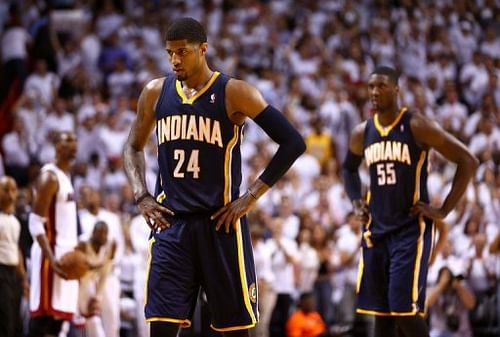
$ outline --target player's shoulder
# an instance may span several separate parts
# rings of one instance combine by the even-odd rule
[[[43,190],[53,190],[58,188],[59,184],[59,180],[57,174],[54,169],[48,168],[44,168],[46,169],[42,169],[37,179],[37,188]]]
[[[257,90],[255,86],[244,80],[239,79],[230,77],[228,80],[226,86],[226,91],[230,92],[241,93],[250,92],[254,90],[256,91]]]
[[[409,122],[412,130],[417,129],[426,128],[430,126],[435,125],[437,122],[429,118],[423,113],[417,109],[413,109],[409,110]]]
[[[253,118],[264,109],[267,103],[258,89],[253,85],[246,81],[238,79],[232,78],[227,81],[225,92],[227,101],[231,110],[242,112],[247,112],[243,114]]]
[[[167,77],[162,77],[160,78],[156,78],[149,81],[144,87],[144,91],[149,92],[157,92],[161,91],[162,88],[165,81]]]
[[[352,136],[363,135],[365,131],[366,127],[368,123],[369,119],[367,120],[365,120],[359,123],[352,129],[351,134]]]

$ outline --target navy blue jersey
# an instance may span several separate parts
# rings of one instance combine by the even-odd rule
[[[173,76],[166,76],[156,109],[159,175],[156,191],[157,200],[167,207],[178,213],[194,213],[214,210],[238,197],[241,180],[241,165],[240,144],[242,133],[242,127],[233,124],[228,118],[225,107],[225,87],[230,77],[215,71],[208,83],[188,100],[182,89],[182,84]]]
[[[391,125],[385,127],[379,124],[377,115],[367,121],[364,136],[364,157],[369,170],[370,177],[369,208],[372,219],[370,229],[372,235],[379,235],[394,231],[416,220],[409,213],[412,206],[419,201],[428,202],[427,185],[427,152],[418,146],[413,136],[410,125],[412,113],[403,107],[396,119]]]

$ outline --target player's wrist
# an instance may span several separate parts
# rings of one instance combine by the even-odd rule
[[[146,198],[151,196],[149,192],[145,191],[147,192],[144,192],[138,196],[135,200],[135,202],[137,205],[141,203],[145,198],[146,200]]]
[[[255,201],[259,200],[258,199],[258,196],[249,188],[248,190],[247,188],[247,193],[251,198],[252,199]]]

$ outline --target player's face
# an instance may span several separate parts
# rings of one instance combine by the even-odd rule
[[[167,41],[166,48],[172,67],[179,81],[184,81],[197,72],[201,68],[202,60],[207,48],[207,43],[191,43],[186,40],[175,40],[173,41]]]
[[[373,107],[377,111],[382,112],[393,106],[397,97],[398,87],[392,82],[388,76],[379,74],[374,74],[369,77],[368,85],[369,97]]]
[[[69,160],[73,160],[76,158],[77,148],[77,138],[75,134],[71,132],[63,132],[57,137],[59,137],[56,144],[56,150],[58,154],[62,159]]]
[[[17,186],[15,180],[9,177],[3,176],[5,177],[0,178],[0,210],[5,211],[13,211],[17,196]]]

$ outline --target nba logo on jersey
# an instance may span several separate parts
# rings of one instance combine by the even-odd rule
[[[213,92],[210,96],[210,102],[211,104],[215,103],[215,97],[216,97],[214,93]]]

